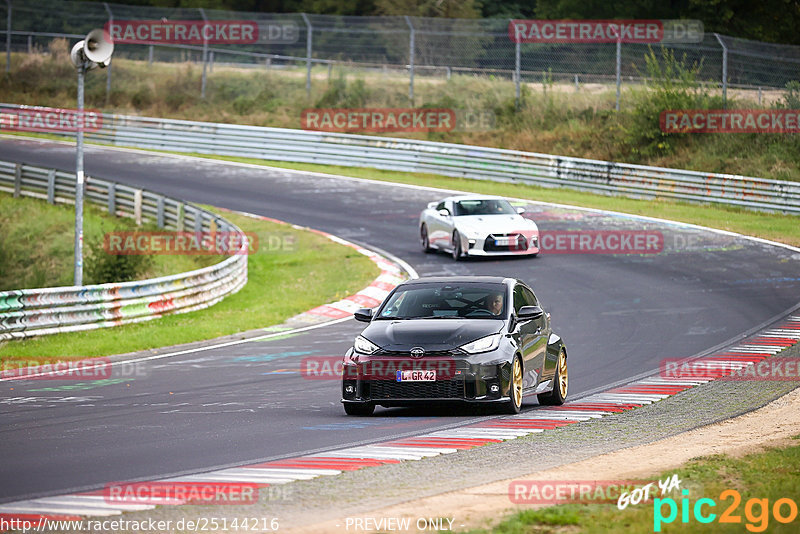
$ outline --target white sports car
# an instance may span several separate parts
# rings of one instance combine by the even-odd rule
[[[419,226],[421,246],[426,253],[441,250],[449,252],[457,261],[467,256],[523,255],[535,256],[539,251],[539,231],[537,225],[532,220],[522,217],[523,208],[514,208],[505,198],[490,196],[465,196],[448,197],[438,202],[429,203],[427,209],[423,210],[420,216]]]

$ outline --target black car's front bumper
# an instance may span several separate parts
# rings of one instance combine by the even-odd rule
[[[453,372],[436,381],[414,382],[398,381],[388,374],[377,378],[363,373],[364,363],[359,361],[359,365],[345,365],[342,383],[342,403],[380,405],[385,407],[414,405],[422,403],[490,403],[507,401],[509,397],[511,370],[511,359],[498,363],[474,363],[468,358],[450,360],[454,366]],[[420,360],[408,360],[403,362],[411,366],[420,364]],[[365,363],[375,363],[374,358]]]

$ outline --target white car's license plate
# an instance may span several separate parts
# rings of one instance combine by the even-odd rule
[[[498,246],[509,246],[511,243],[509,239],[507,238],[504,238],[500,239],[495,239],[495,245]]]
[[[397,370],[397,382],[408,381],[436,381],[436,370]]]

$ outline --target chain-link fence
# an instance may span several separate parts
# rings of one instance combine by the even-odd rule
[[[784,88],[789,81],[800,80],[800,46],[780,45],[705,33],[701,42],[660,44],[619,43],[515,43],[509,36],[509,19],[452,19],[409,17],[367,17],[239,12],[208,9],[168,8],[121,5],[102,2],[72,2],[57,0],[36,0],[32,2],[7,1],[6,63],[9,70],[11,51],[30,51],[57,36],[79,39],[92,29],[103,27],[111,21],[150,20],[188,21],[243,20],[257,22],[265,37],[254,43],[230,44],[175,44],[165,43],[117,45],[114,57],[167,62],[191,61],[203,64],[201,95],[205,96],[207,71],[216,63],[265,68],[306,67],[306,91],[311,92],[312,67],[340,65],[358,68],[400,72],[407,76],[409,100],[414,105],[414,76],[450,76],[455,73],[485,75],[517,82],[517,96],[520,84],[530,82],[604,83],[616,85],[618,96],[620,84],[640,83],[646,78],[645,57],[651,48],[665,47],[679,57],[700,65],[700,79],[727,92],[727,88]],[[272,38],[270,31],[288,28],[288,33]],[[111,90],[113,73],[109,69],[107,91]]]

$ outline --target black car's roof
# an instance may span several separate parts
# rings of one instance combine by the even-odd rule
[[[424,277],[404,282],[402,285],[412,285],[428,283],[496,283],[501,284],[510,281],[516,282],[516,280],[512,278],[495,276],[437,276],[435,277]]]

